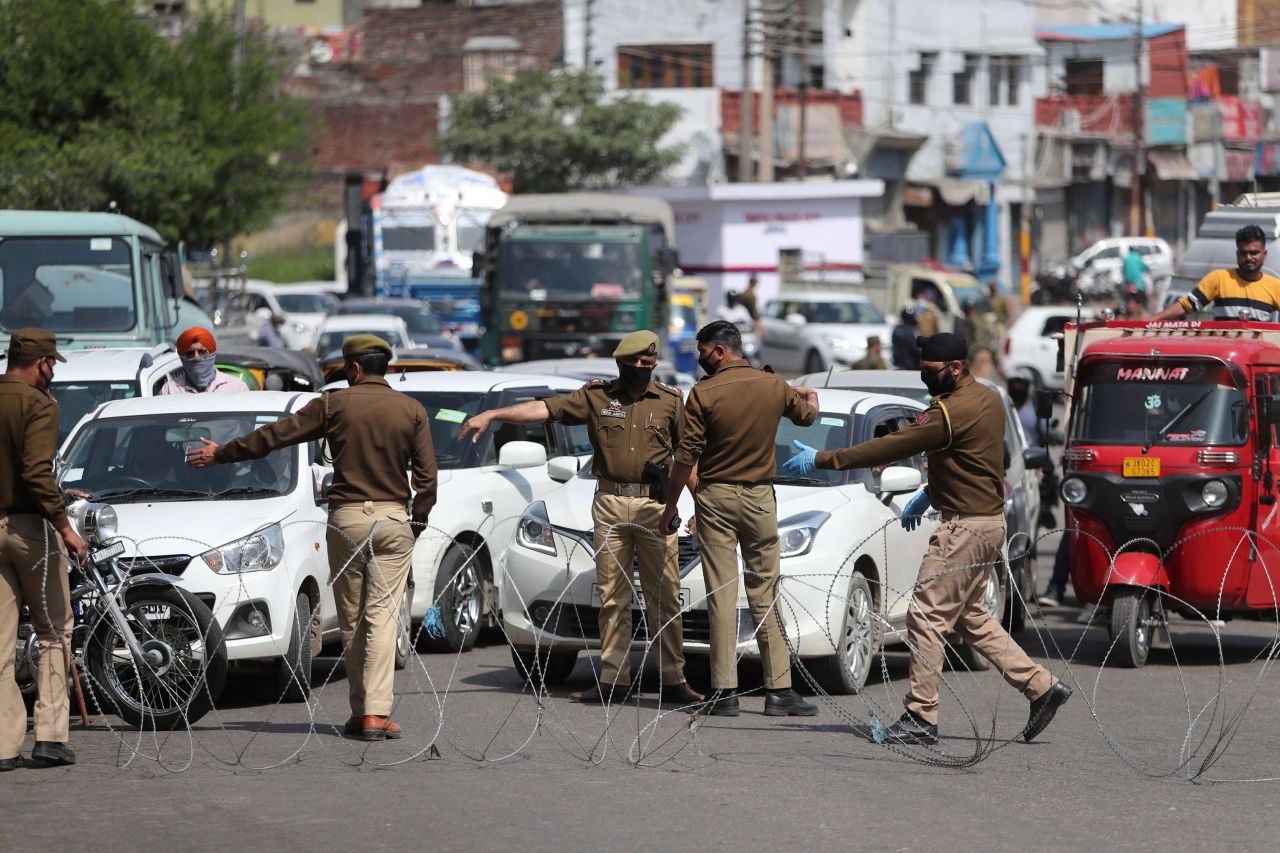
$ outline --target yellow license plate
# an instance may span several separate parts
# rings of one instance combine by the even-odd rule
[[[1127,478],[1152,478],[1160,476],[1161,468],[1161,460],[1156,457],[1126,457],[1123,462],[1123,476]]]

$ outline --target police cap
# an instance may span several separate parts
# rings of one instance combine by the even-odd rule
[[[8,351],[10,355],[24,356],[29,358],[52,357],[63,363],[67,360],[56,350],[56,339],[53,332],[38,328],[29,327],[14,331],[11,336]]]
[[[656,355],[659,341],[658,337],[653,331],[641,330],[625,336],[613,352],[613,358],[633,357],[639,355]]]
[[[925,337],[916,337],[916,345],[921,348],[921,361],[936,362],[948,362],[956,360],[964,361],[967,357],[967,347],[963,338],[953,333],[940,333]]]
[[[360,334],[346,338],[343,343],[342,352],[344,358],[349,359],[353,357],[370,353],[380,352],[384,353],[390,358],[393,354],[392,347],[383,339],[373,334]]]

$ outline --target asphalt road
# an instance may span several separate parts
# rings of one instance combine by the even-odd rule
[[[197,850],[781,849],[854,848],[896,850],[1080,849],[1177,850],[1229,846],[1246,850],[1275,850],[1280,826],[1280,680],[1264,662],[1274,625],[1229,622],[1222,638],[1223,665],[1209,628],[1175,624],[1176,657],[1165,652],[1140,671],[1101,666],[1108,649],[1106,628],[1078,626],[1074,607],[1049,610],[1021,640],[1077,691],[1049,729],[1033,745],[1014,740],[1026,719],[1026,702],[993,673],[948,673],[939,749],[892,750],[866,742],[868,702],[884,717],[896,715],[905,683],[906,656],[891,652],[863,697],[820,697],[821,716],[804,719],[765,718],[759,693],[744,698],[742,717],[707,719],[691,731],[689,715],[659,705],[652,689],[611,710],[570,704],[566,694],[592,681],[585,656],[569,683],[540,706],[516,676],[500,635],[465,655],[424,655],[399,678],[396,717],[408,730],[403,740],[371,744],[344,739],[334,730],[346,717],[346,685],[340,662],[321,661],[318,680],[325,680],[312,707],[274,704],[254,678],[236,677],[220,709],[199,722],[194,733],[155,735],[109,728],[104,721],[71,732],[81,762],[74,768],[24,769],[0,777],[6,849]],[[759,668],[744,666],[743,686],[759,685]],[[692,666],[693,679],[706,679],[706,666]]]

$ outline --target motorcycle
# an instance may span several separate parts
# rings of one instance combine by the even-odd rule
[[[85,565],[71,567],[71,603],[75,616],[70,649],[77,672],[88,677],[81,680],[87,702],[99,713],[114,713],[131,726],[168,730],[192,724],[209,712],[221,691],[227,671],[227,653],[221,629],[205,602],[178,586],[181,578],[147,569],[144,557],[127,567],[120,559],[126,547],[117,536],[116,512],[109,505],[76,498],[66,508],[73,525],[92,547]],[[30,705],[35,698],[39,651],[30,611],[24,607],[20,616],[15,674],[19,687]]]

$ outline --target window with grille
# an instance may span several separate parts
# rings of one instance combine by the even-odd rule
[[[464,92],[473,93],[485,91],[490,79],[509,80],[526,64],[519,41],[509,37],[476,37],[468,40],[463,49],[463,77]]]
[[[709,44],[666,44],[627,45],[618,47],[618,87],[625,89],[677,88],[714,88],[713,47]]]
[[[978,57],[967,53],[964,58],[964,63],[961,69],[953,74],[953,103],[957,105],[967,105],[973,103],[973,82],[976,75],[978,63]]]
[[[927,103],[928,85],[936,60],[936,53],[922,53],[919,57],[919,64],[917,69],[909,71],[909,99],[912,104],[922,105]]]

